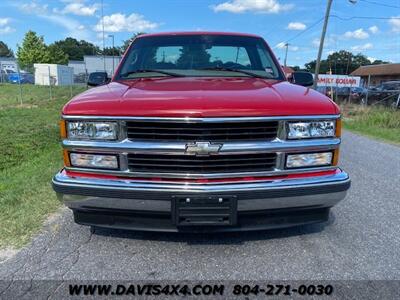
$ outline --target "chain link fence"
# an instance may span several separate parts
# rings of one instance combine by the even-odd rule
[[[75,74],[73,68],[69,68],[70,72],[56,72],[50,67],[45,66],[39,67],[34,67],[32,72],[21,71],[19,68],[13,69],[0,64],[0,98],[1,102],[16,105],[32,104],[33,99],[48,100],[54,100],[61,94],[65,97],[71,98],[80,92],[88,88],[87,85],[89,74],[86,70]]]
[[[398,81],[392,81],[382,82],[380,86],[375,87],[371,86],[361,87],[339,87],[335,86],[329,87],[317,87],[318,91],[334,100],[337,104],[357,104],[365,106],[374,106],[378,105],[387,107],[396,108],[400,109],[400,80]]]

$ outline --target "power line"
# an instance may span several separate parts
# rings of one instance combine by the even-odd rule
[[[284,43],[287,43],[297,38],[306,32],[320,23],[324,18],[323,16],[322,18],[321,18],[311,25],[305,29],[300,32],[296,35],[285,41],[287,42]]]
[[[371,4],[385,7],[394,8],[400,8],[400,6],[393,5],[387,4],[382,3],[373,1],[365,0],[360,0],[358,1],[363,2]]]
[[[372,19],[383,20],[400,19],[400,17],[382,17],[362,16],[342,17],[340,16],[331,14],[330,17],[336,18],[345,21],[347,21],[355,19]],[[284,42],[284,44],[288,43],[288,42],[292,41],[302,35],[306,32],[320,23],[321,23],[324,18],[322,17],[314,23],[312,24],[308,27]]]
[[[358,16],[346,17],[342,17],[335,15],[330,15],[330,17],[332,17],[345,21],[347,21],[355,19],[376,19],[385,20],[396,19],[400,19],[400,17],[381,17],[363,16]]]

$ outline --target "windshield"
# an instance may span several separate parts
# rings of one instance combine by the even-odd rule
[[[144,37],[136,39],[125,57],[116,79],[131,79],[142,77],[181,76],[244,77],[258,77],[278,79],[283,79],[282,75],[274,61],[262,38],[242,36],[216,35],[171,35],[169,36],[156,36]]]

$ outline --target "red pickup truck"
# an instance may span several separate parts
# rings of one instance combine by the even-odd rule
[[[341,122],[339,107],[325,96],[309,88],[313,81],[312,74],[296,72],[288,80],[268,45],[261,37],[248,34],[209,32],[185,32],[142,35],[132,41],[112,79],[99,72],[87,83],[95,87],[77,96],[65,105],[62,112],[61,131],[65,167],[53,178],[53,187],[60,199],[73,210],[75,222],[85,225],[139,230],[208,232],[265,229],[327,221],[331,207],[344,198],[350,186],[349,176],[338,167],[339,149],[341,141]]]

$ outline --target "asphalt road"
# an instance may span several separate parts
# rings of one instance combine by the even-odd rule
[[[254,280],[261,279],[285,279],[289,280],[304,279],[318,280],[353,279],[400,279],[400,148],[346,132],[343,140],[341,166],[352,176],[352,187],[346,199],[332,210],[330,222],[324,225],[311,225],[290,229],[259,232],[210,235],[200,235],[130,232],[115,230],[96,229],[93,235],[87,227],[74,224],[70,210],[63,209],[47,223],[41,233],[35,237],[31,244],[12,257],[0,263],[0,279],[128,279],[132,280],[173,279],[199,280],[240,279]]]

